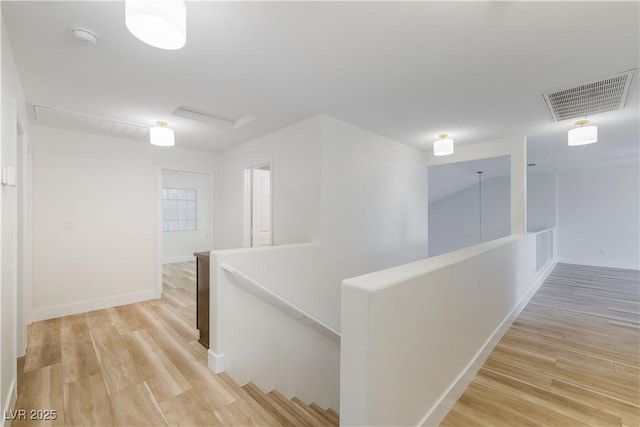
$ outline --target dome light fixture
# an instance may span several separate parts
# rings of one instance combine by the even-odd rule
[[[444,133],[437,135],[440,139],[435,141],[433,144],[433,151],[435,156],[444,156],[448,155],[453,154],[454,150],[454,145],[452,139],[448,138],[448,134]]]
[[[568,146],[576,146],[589,144],[597,142],[598,139],[597,126],[592,125],[590,126],[586,126],[590,121],[585,119],[584,120],[580,120],[575,123],[579,127],[568,130]]]
[[[175,146],[174,131],[166,126],[169,124],[165,121],[158,121],[155,123],[159,126],[150,128],[150,142],[152,145],[163,146]]]
[[[125,0],[125,18],[126,26],[133,35],[142,41],[150,45],[161,49],[174,50],[182,48],[186,42],[186,7],[183,0]]]

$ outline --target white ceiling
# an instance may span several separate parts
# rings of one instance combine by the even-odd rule
[[[2,2],[2,11],[28,102],[149,127],[158,119],[167,120],[176,132],[176,145],[218,151],[265,134],[319,112],[327,114],[427,151],[440,132],[448,132],[458,145],[513,135],[529,135],[530,157],[539,172],[639,158],[639,104],[637,72],[625,110],[589,117],[599,127],[600,141],[592,146],[566,147],[566,133],[574,120],[552,123],[540,93],[607,77],[639,66],[639,2],[187,2],[187,45],[179,51],[166,51],[151,47],[133,37],[124,26],[124,2]],[[180,105],[232,120],[247,114],[257,119],[236,130],[203,124],[170,115]],[[86,27],[100,36],[95,46],[84,44],[72,37],[71,27]]]

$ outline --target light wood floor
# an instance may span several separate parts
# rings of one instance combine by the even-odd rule
[[[236,425],[337,425],[337,414],[294,400],[289,401],[274,391],[266,394],[250,383],[241,388],[225,375],[215,375],[206,366],[206,351],[197,342],[195,323],[194,263],[166,265],[163,295],[161,299],[35,323],[29,327],[27,355],[18,362],[18,398],[16,409],[58,411],[56,420],[38,423],[33,420],[14,420],[12,426],[33,425],[186,425],[211,426]],[[640,296],[638,271],[559,265],[524,310],[490,356],[474,380],[444,421],[442,426],[551,426],[640,426],[640,318]]]
[[[639,273],[635,271],[559,264],[496,347],[475,378],[443,422],[444,426],[640,426],[640,292]]]
[[[15,409],[36,410],[56,410],[57,418],[53,421],[15,420],[11,425],[93,425],[97,426],[174,425],[220,426],[225,425],[279,425],[278,421],[253,401],[247,393],[224,375],[215,375],[206,367],[207,353],[197,341],[195,325],[195,262],[165,265],[164,290],[162,299],[33,323],[29,328],[27,354],[18,361],[18,397]]]

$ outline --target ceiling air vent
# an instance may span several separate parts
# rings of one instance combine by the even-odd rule
[[[32,104],[35,122],[39,124],[70,129],[106,135],[139,141],[148,139],[149,133],[148,127],[116,120],[61,109],[37,104]]]
[[[552,121],[559,121],[578,118],[620,109],[624,108],[635,70],[631,70],[626,72],[604,79],[583,84],[578,86],[545,92],[543,96],[551,116]]]

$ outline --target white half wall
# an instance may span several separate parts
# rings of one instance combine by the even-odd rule
[[[164,231],[162,237],[163,255],[163,263],[170,263],[194,260],[193,252],[210,251],[213,247],[213,212],[211,176],[207,174],[193,173],[186,171],[164,170],[162,174],[162,186],[170,188],[193,189],[197,190],[197,229],[193,231]]]
[[[56,128],[33,125],[31,129],[31,140],[33,147],[33,290],[32,313],[33,321],[128,303],[160,296],[162,252],[160,246],[160,182],[162,169],[212,171],[215,154],[200,151],[152,146],[146,143]]]
[[[624,164],[618,166],[558,173],[558,230],[559,262],[619,268],[640,269],[640,177],[638,163]]]
[[[535,286],[541,282],[536,280],[536,235],[512,236],[420,261],[346,280],[342,284],[341,423],[345,425],[412,425],[437,425],[473,376],[490,350],[504,332],[517,310],[521,309]]]

